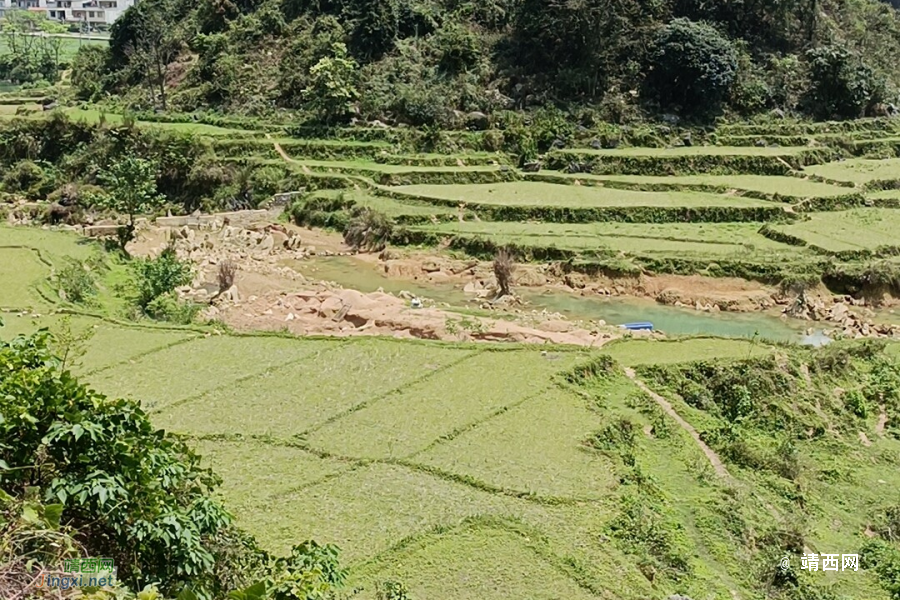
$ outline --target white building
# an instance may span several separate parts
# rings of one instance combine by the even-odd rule
[[[20,9],[35,12],[42,12],[50,19],[69,24],[82,24],[92,29],[106,29],[128,8],[136,3],[136,0],[0,0],[0,19],[4,16],[7,11]]]

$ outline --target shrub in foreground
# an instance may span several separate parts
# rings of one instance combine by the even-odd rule
[[[137,588],[152,581],[164,582],[164,589],[173,590],[189,582],[200,589],[210,587],[215,558],[208,546],[209,539],[231,523],[231,517],[210,494],[219,480],[200,464],[200,459],[183,443],[155,429],[136,401],[106,398],[78,381],[71,373],[59,368],[59,362],[48,349],[49,333],[43,332],[29,338],[18,338],[0,346],[0,482],[7,493],[20,498],[36,488],[43,502],[64,504],[63,524],[81,532],[75,537],[83,544],[88,555],[113,557],[120,579]]]

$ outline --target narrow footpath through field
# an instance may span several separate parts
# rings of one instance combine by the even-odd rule
[[[721,459],[701,438],[697,430],[677,413],[669,401],[660,395],[651,390],[644,382],[636,378],[636,374],[633,368],[625,367],[624,369],[626,376],[630,379],[643,391],[647,394],[671,417],[691,436],[703,452],[713,467],[716,473],[722,477],[731,478]]]

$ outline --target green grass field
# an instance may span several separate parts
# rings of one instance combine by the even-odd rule
[[[645,192],[586,186],[572,186],[538,182],[507,182],[492,184],[431,185],[398,186],[393,190],[418,198],[432,198],[476,204],[522,206],[552,206],[586,208],[591,207],[734,207],[771,206],[767,201],[694,192]]]
[[[900,159],[888,159],[878,160],[861,158],[804,167],[803,172],[838,181],[844,181],[860,185],[879,180],[893,180],[900,179]]]
[[[555,247],[580,251],[609,250],[634,254],[661,255],[691,255],[696,256],[750,258],[762,254],[768,260],[779,260],[804,254],[802,250],[769,239],[759,234],[760,223],[657,224],[605,223],[571,224],[500,222],[470,222],[466,221],[412,226],[413,229],[448,235],[470,237],[481,236],[501,243],[512,243],[523,246],[542,247]]]
[[[70,62],[81,47],[91,45],[108,45],[108,40],[87,37],[83,38],[71,34],[67,35],[53,36],[60,42],[59,53],[59,57],[61,61]],[[5,54],[9,52],[9,43],[5,35],[0,41],[0,53]]]
[[[861,208],[853,210],[810,214],[809,220],[799,221],[786,225],[777,225],[776,229],[797,237],[810,244],[831,252],[862,250],[875,250],[880,247],[900,247],[900,209]]]
[[[670,186],[674,188],[682,187],[686,189],[711,187],[739,191],[744,191],[798,198],[824,198],[844,195],[852,191],[844,187],[822,183],[796,177],[782,176],[736,175],[649,176],[570,174],[555,173],[553,174],[576,180],[587,180],[618,183],[638,186]]]

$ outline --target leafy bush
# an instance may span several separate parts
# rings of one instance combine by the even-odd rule
[[[393,232],[394,222],[384,214],[368,207],[355,207],[351,213],[351,217],[344,231],[343,236],[345,243],[357,250],[380,251],[386,246]]]
[[[36,488],[43,502],[65,504],[62,524],[78,529],[88,555],[113,557],[120,578],[138,589],[148,582],[162,582],[164,590],[174,591],[189,582],[201,590],[211,588],[216,558],[208,546],[210,538],[229,526],[231,518],[210,494],[219,481],[211,472],[200,467],[200,459],[183,443],[155,429],[136,401],[106,398],[78,381],[70,372],[59,369],[59,361],[48,351],[47,332],[0,344],[0,450],[3,488],[20,499]]]
[[[881,509],[876,516],[876,525],[875,530],[883,539],[889,542],[895,542],[900,541],[900,504],[894,504]]]
[[[79,206],[88,208],[96,204],[102,204],[105,193],[101,187],[89,184],[70,183],[66,183],[50,193],[47,197],[47,201],[51,203],[56,203],[65,206]]]
[[[683,526],[668,515],[666,509],[661,502],[642,492],[630,492],[621,499],[619,515],[609,525],[611,534],[623,543],[628,551],[641,557],[639,567],[651,581],[656,573],[660,572],[676,580],[692,571],[688,558],[689,554],[685,546],[685,536]]]
[[[69,529],[60,526],[63,506],[59,503],[45,504],[38,497],[15,498],[0,490],[0,597],[6,598],[25,597],[37,600],[44,597],[39,589],[35,589],[36,573],[41,572],[44,565],[60,565],[65,559],[77,557],[80,549],[77,541],[73,538]]]
[[[862,392],[868,400],[876,404],[885,404],[891,407],[900,407],[900,365],[895,361],[885,357],[879,357],[874,360]]]
[[[270,588],[269,597],[273,600],[308,600],[333,598],[332,594],[344,584],[348,572],[339,565],[339,549],[332,545],[321,545],[313,541],[307,541],[292,548],[290,556],[277,560],[273,570],[273,584]]]
[[[433,40],[440,57],[439,62],[441,70],[447,73],[454,74],[462,72],[475,66],[481,54],[480,39],[473,31],[458,23],[448,22],[434,34]]]
[[[846,118],[856,118],[862,116],[868,107],[882,100],[884,93],[884,82],[878,78],[870,67],[856,54],[843,45],[831,45],[810,49],[806,54],[809,69],[810,87],[805,97],[808,110],[819,119]]]
[[[592,437],[589,441],[589,445],[599,450],[615,452],[619,453],[626,465],[631,466],[635,464],[636,427],[634,423],[626,418],[618,418]]]
[[[75,303],[90,303],[97,294],[97,281],[87,265],[77,260],[69,259],[64,266],[56,274],[56,278],[60,296],[63,300]]]
[[[900,597],[900,551],[888,542],[881,540],[870,540],[859,550],[860,562],[860,567],[867,570],[874,570],[879,577],[881,583],[893,599]]]
[[[31,199],[41,199],[50,193],[55,186],[55,177],[35,162],[30,160],[22,160],[15,165],[3,176],[2,185],[3,191],[23,194]]]
[[[842,398],[846,407],[855,415],[861,418],[867,418],[869,413],[868,405],[864,394],[858,389],[848,390],[842,397]]]
[[[709,25],[678,17],[666,25],[658,35],[651,57],[651,69],[646,80],[651,93],[663,108],[676,110],[691,115],[700,115],[717,111],[728,95],[734,82],[737,69],[737,55],[730,41]]]
[[[167,247],[157,258],[137,259],[132,263],[136,291],[135,304],[140,310],[146,313],[154,300],[173,291],[177,288],[189,284],[192,278],[192,269],[191,264],[178,258],[175,250],[171,247]]]
[[[156,320],[171,322],[177,324],[186,325],[190,324],[195,320],[201,309],[201,305],[179,299],[177,295],[173,292],[169,292],[156,297],[148,304],[144,310],[144,314],[149,317]]]
[[[404,583],[392,580],[381,582],[376,586],[376,600],[410,600],[408,589]]]

